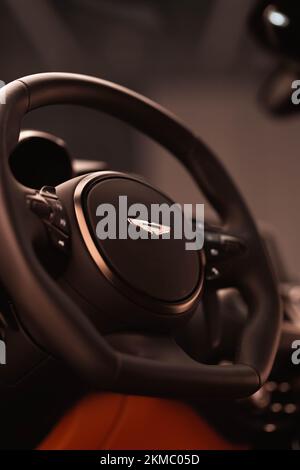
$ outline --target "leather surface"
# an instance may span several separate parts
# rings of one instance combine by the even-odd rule
[[[241,448],[227,441],[222,437],[187,404],[173,400],[116,394],[103,393],[90,395],[81,400],[76,406],[67,413],[39,446],[39,450],[136,450],[141,449],[148,450],[152,449],[159,450],[193,449],[208,450],[228,450]]]

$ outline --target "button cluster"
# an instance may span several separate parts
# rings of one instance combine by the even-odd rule
[[[40,191],[35,194],[27,196],[27,202],[28,206],[45,224],[51,241],[54,246],[60,250],[67,252],[69,247],[70,234],[68,220],[64,209],[56,194],[56,191],[54,187],[44,186]]]
[[[242,240],[237,237],[228,234],[224,234],[216,231],[211,231],[207,230],[205,233],[205,252],[208,263],[206,271],[206,279],[211,281],[212,280],[217,280],[221,275],[219,263],[224,261],[230,260],[234,257],[242,255],[246,251],[246,247]]]
[[[236,255],[240,255],[244,253],[246,248],[242,240],[237,237],[227,234],[215,232],[206,231],[205,236],[206,256],[210,259],[222,259],[229,258]]]

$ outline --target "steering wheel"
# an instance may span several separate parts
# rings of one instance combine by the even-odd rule
[[[239,398],[252,394],[259,389],[269,375],[276,353],[280,331],[281,311],[277,287],[268,258],[252,217],[240,194],[220,162],[202,142],[174,116],[150,100],[121,86],[89,76],[64,73],[44,73],[25,77],[9,83],[1,91],[0,122],[1,157],[0,162],[0,277],[14,302],[20,321],[36,343],[55,356],[63,360],[97,388],[137,394],[196,397],[221,397]],[[221,222],[217,230],[206,232],[206,244],[211,248],[208,253],[184,250],[184,240],[129,240],[100,240],[95,237],[96,207],[99,202],[116,202],[120,194],[126,195],[129,202],[166,203],[171,202],[164,194],[141,179],[129,174],[108,171],[89,174],[72,179],[55,188],[46,187],[37,192],[18,183],[12,175],[9,165],[9,155],[17,142],[23,116],[33,110],[50,104],[69,104],[86,106],[114,116],[136,128],[170,151],[187,169],[219,215]],[[231,285],[239,289],[247,303],[249,312],[239,343],[234,363],[223,365],[202,364],[188,355],[174,340],[174,332],[184,328],[193,315],[207,286],[212,289]],[[67,260],[62,274],[57,278],[45,270],[36,249],[37,239],[47,236]],[[210,255],[215,256],[212,267]]]

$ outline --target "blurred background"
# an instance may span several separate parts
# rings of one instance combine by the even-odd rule
[[[300,252],[298,245],[300,230],[299,203],[300,195],[299,176],[300,120],[296,116],[278,120],[264,110],[257,98],[259,90],[277,63],[277,58],[261,47],[249,33],[248,22],[250,13],[257,2],[248,0],[2,0],[0,23],[0,79],[7,82],[28,74],[50,71],[78,72],[93,75],[125,85],[157,101],[181,117],[215,152],[233,176],[260,224],[273,234],[291,279],[300,279]],[[65,139],[73,155],[77,157],[106,160],[111,168],[141,173],[179,202],[201,202],[202,198],[187,174],[164,150],[117,121],[93,111],[60,106],[36,111],[26,118],[23,126],[49,131]]]

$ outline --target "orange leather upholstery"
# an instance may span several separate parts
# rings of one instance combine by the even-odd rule
[[[202,419],[194,411],[189,405],[178,401],[165,399],[104,393],[91,395],[83,399],[71,410],[61,420],[40,445],[38,449],[47,450],[114,450],[154,449],[161,450],[166,449],[170,450],[209,449],[233,449],[237,447],[225,440]]]

